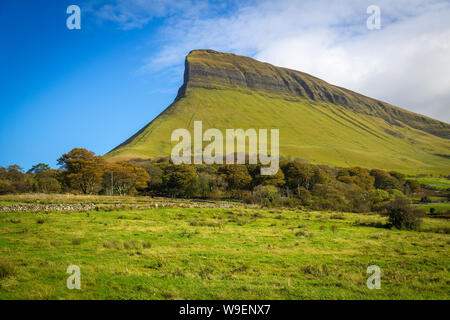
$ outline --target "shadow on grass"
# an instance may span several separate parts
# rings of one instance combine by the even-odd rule
[[[355,224],[353,225],[360,226],[369,227],[386,229],[390,229],[392,228],[392,224],[388,223],[376,222],[355,222]]]

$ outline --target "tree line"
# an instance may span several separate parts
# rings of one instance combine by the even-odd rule
[[[26,172],[18,166],[0,167],[0,194],[33,192],[46,193],[68,193],[118,195],[138,195],[209,199],[238,199],[267,206],[301,206],[319,210],[332,210],[362,212],[372,211],[398,196],[419,192],[421,187],[417,181],[407,179],[403,174],[393,171],[389,172],[377,169],[370,170],[358,167],[340,168],[322,165],[315,165],[299,160],[282,160],[277,174],[270,176],[260,176],[260,165],[189,165],[185,164],[175,165],[167,158],[161,158],[146,160],[134,160],[109,163],[105,158],[85,149],[76,148],[58,158],[59,169],[51,169],[47,164],[39,163]]]

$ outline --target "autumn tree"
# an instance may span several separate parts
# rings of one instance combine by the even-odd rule
[[[111,189],[121,196],[123,196],[137,192],[138,189],[143,189],[147,188],[147,184],[150,179],[150,177],[146,170],[136,164],[129,162],[123,162],[112,163],[105,166],[104,175],[104,179],[103,179],[105,187],[107,190]]]
[[[421,191],[421,186],[419,182],[414,180],[406,180],[405,185],[406,188],[412,193],[417,193]]]
[[[29,177],[23,172],[23,168],[17,165],[11,165],[6,168],[0,167],[0,193],[4,194],[9,193],[22,193],[31,191],[31,183]]]
[[[61,168],[66,170],[65,174],[66,182],[72,188],[79,190],[85,194],[91,194],[97,192],[101,186],[105,163],[105,160],[100,156],[96,156],[94,152],[81,148],[73,148],[70,152],[65,154],[57,161]]]
[[[337,180],[338,180],[347,184],[354,184],[358,186],[364,190],[369,190],[374,188],[374,184],[375,178],[370,175],[368,171],[362,168],[358,167],[354,167],[350,168],[343,168],[338,171],[337,176]]]

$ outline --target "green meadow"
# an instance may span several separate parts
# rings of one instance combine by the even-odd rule
[[[426,185],[438,190],[445,190],[450,189],[450,179],[448,179],[444,177],[429,177],[415,178],[413,177],[409,179],[415,180],[422,184]]]
[[[98,204],[98,209],[84,212],[63,211],[59,212],[0,212],[0,299],[450,299],[450,234],[450,221],[426,217],[419,231],[401,231],[384,227],[387,218],[376,215],[261,208],[240,206],[230,208],[210,207],[185,208],[160,206],[156,208],[140,209],[125,207],[115,210],[108,206],[115,202],[134,204],[150,203],[154,201],[148,198],[80,197],[42,198],[38,203],[55,202],[64,203],[89,202]],[[78,265],[81,271],[81,290],[69,290],[66,286],[68,265]],[[369,290],[365,284],[369,275],[365,272],[370,264],[381,267],[381,289]],[[11,196],[0,199],[3,204],[36,204],[36,198]]]

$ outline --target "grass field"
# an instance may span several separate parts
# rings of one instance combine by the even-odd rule
[[[443,213],[450,212],[450,203],[448,202],[446,203],[432,203],[419,205],[419,207],[425,209],[426,212],[429,213],[431,208],[433,208],[435,209],[435,213]]]
[[[422,184],[427,185],[439,190],[445,190],[450,189],[450,180],[446,178],[442,177],[435,177],[415,178],[414,177],[409,179],[415,180]]]
[[[450,286],[449,221],[438,219],[425,219],[421,231],[398,231],[381,227],[385,218],[375,215],[248,208],[159,208],[143,210],[95,210],[83,212],[0,213],[0,299],[450,299]],[[366,285],[366,267],[376,264],[381,268],[381,290],[369,290]],[[81,290],[69,290],[66,286],[67,275],[66,270],[69,265],[78,265],[81,270]],[[114,198],[93,197],[99,202],[114,203]],[[144,198],[129,198],[128,201],[151,201]]]

